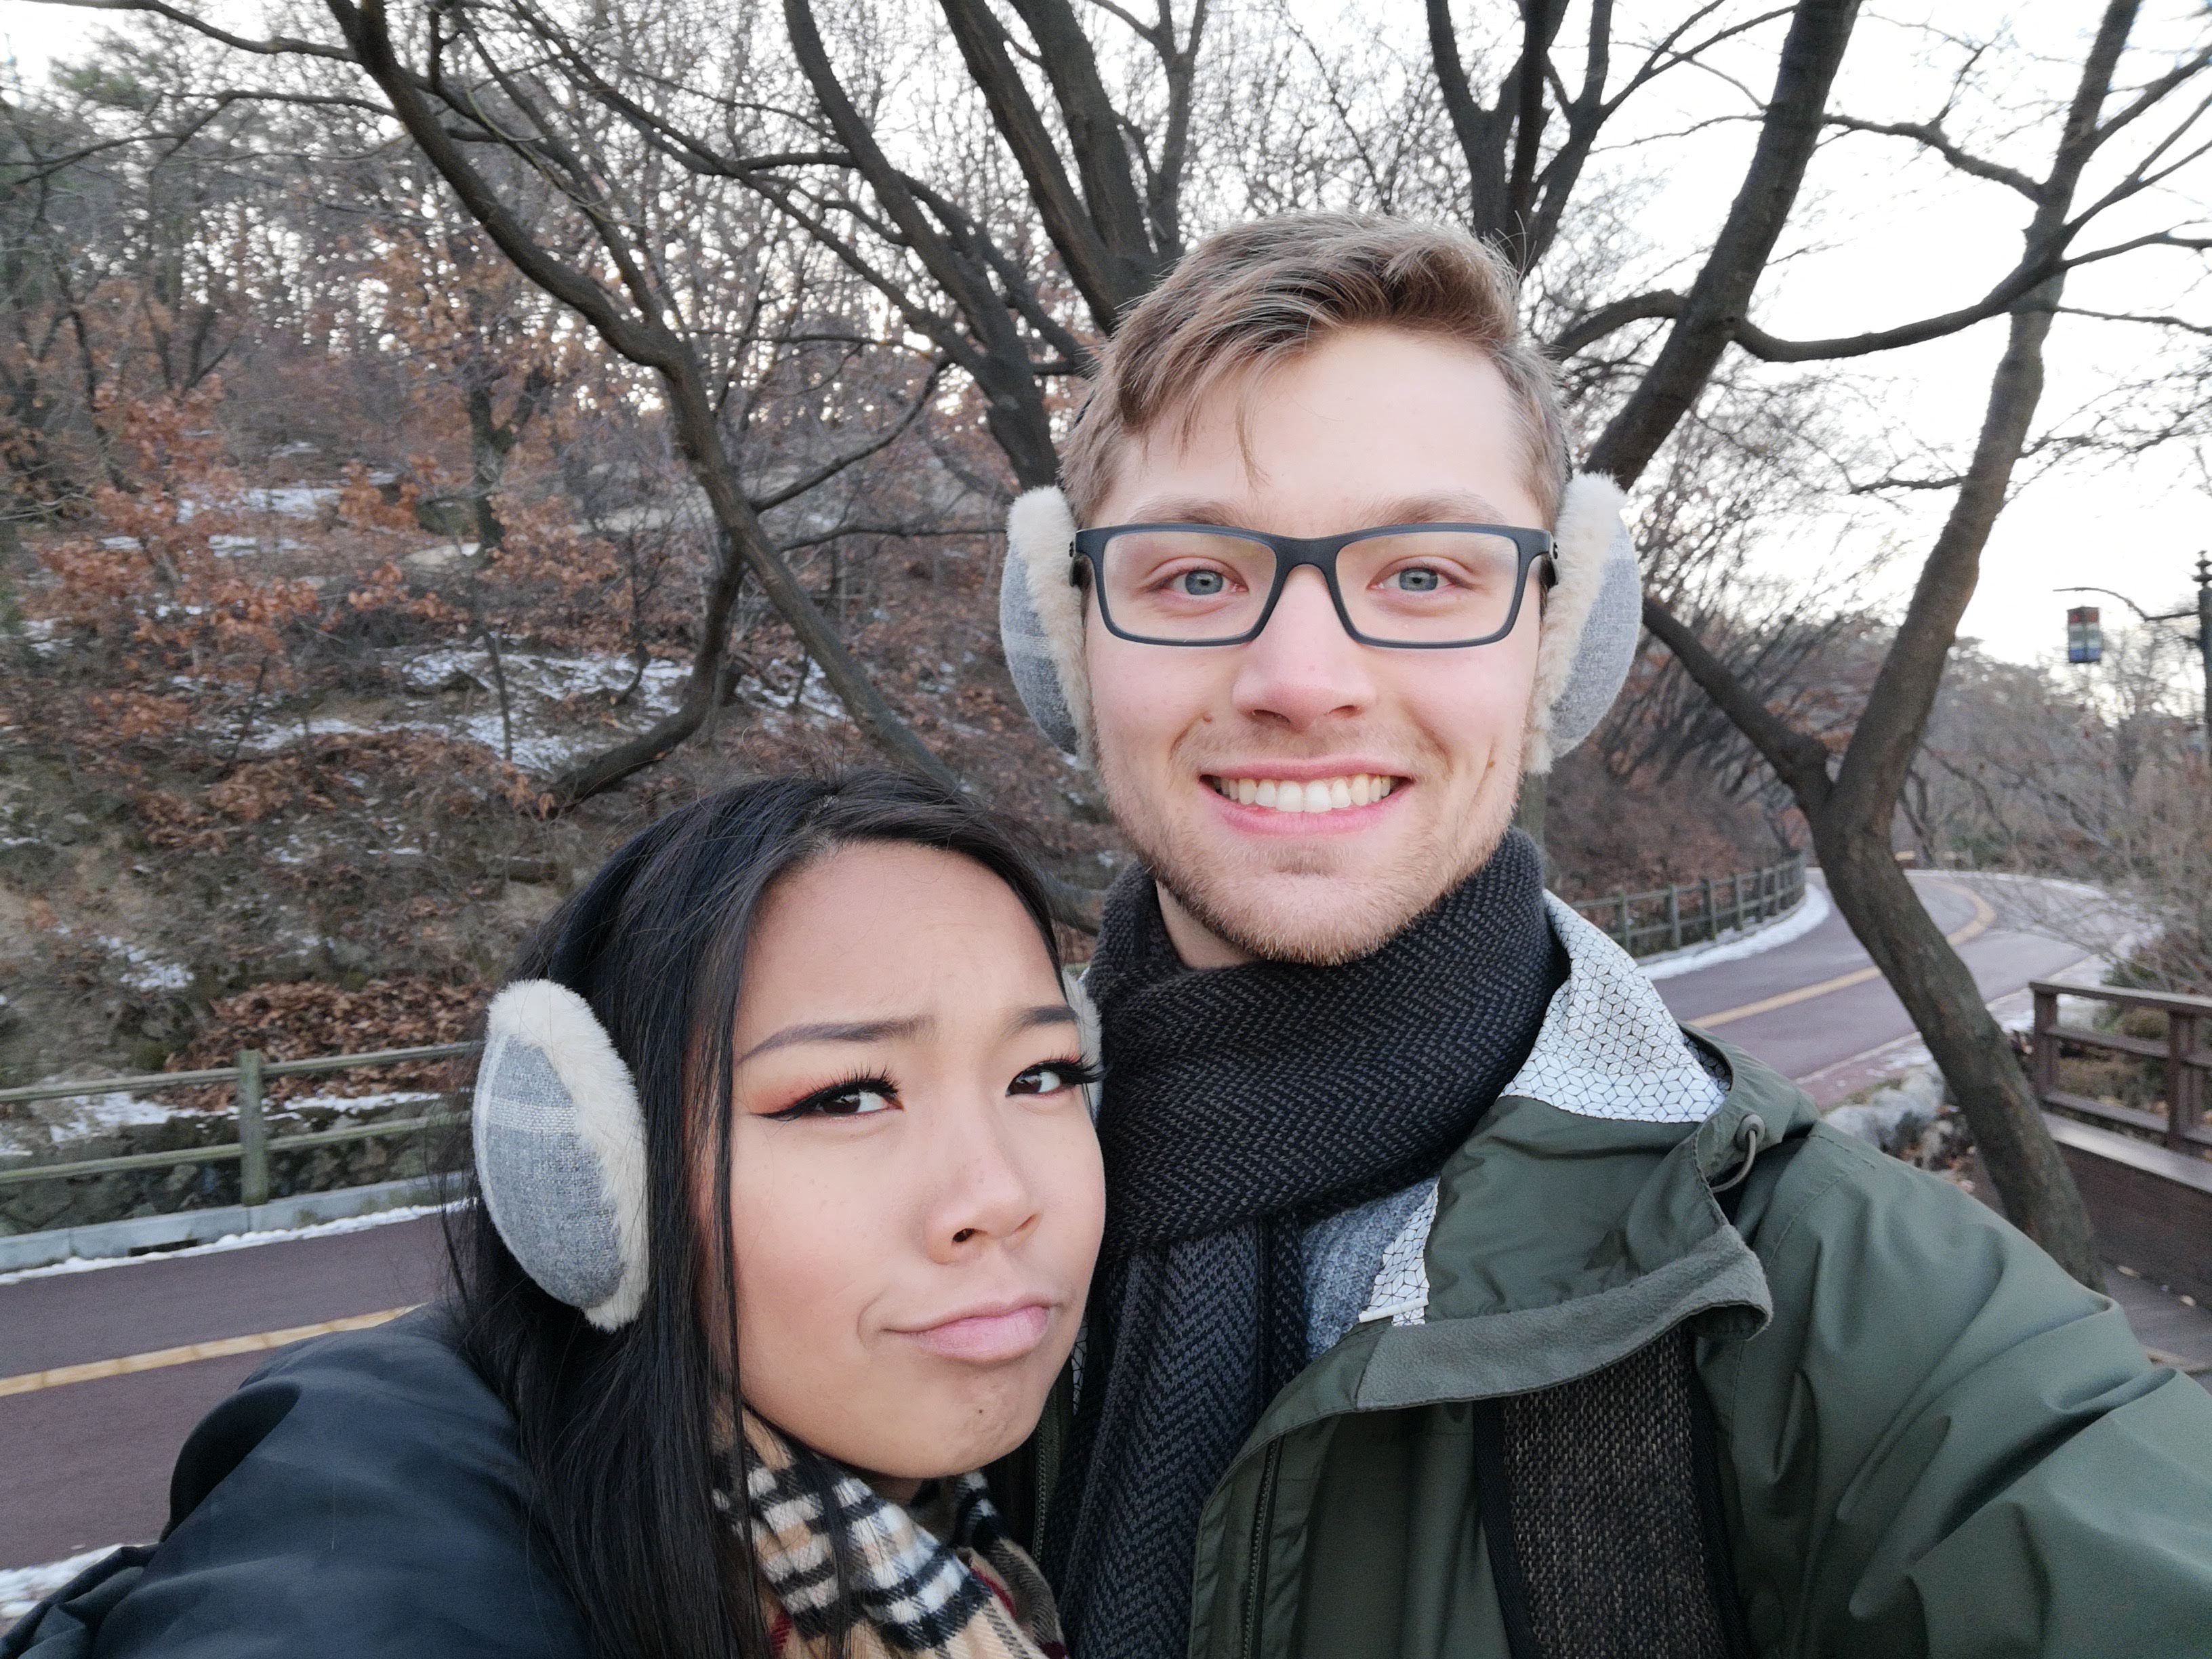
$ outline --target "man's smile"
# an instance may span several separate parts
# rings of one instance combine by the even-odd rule
[[[1395,775],[1360,770],[1299,778],[1255,771],[1246,775],[1206,775],[1205,781],[1220,796],[1237,804],[1278,815],[1317,815],[1342,811],[1380,803],[1406,781]]]

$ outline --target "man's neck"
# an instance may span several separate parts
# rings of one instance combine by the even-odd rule
[[[1190,914],[1164,885],[1155,884],[1165,930],[1181,961],[1188,968],[1200,969],[1243,965],[1256,959],[1249,953],[1223,939]]]

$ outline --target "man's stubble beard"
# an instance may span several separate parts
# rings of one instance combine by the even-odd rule
[[[1359,902],[1349,909],[1308,911],[1323,921],[1319,929],[1288,926],[1292,917],[1267,912],[1297,912],[1297,895],[1251,890],[1286,878],[1311,881],[1341,880],[1340,866],[1327,854],[1291,852],[1285,861],[1240,872],[1216,858],[1185,820],[1157,810],[1157,803],[1124,777],[1102,744],[1097,760],[1111,815],[1155,879],[1198,925],[1236,950],[1261,960],[1321,967],[1340,966],[1373,953],[1430,911],[1489,860],[1510,828],[1516,792],[1492,801],[1477,789],[1475,834],[1462,848],[1439,837],[1442,823],[1399,852],[1395,870],[1359,884]],[[1518,769],[1518,750],[1492,756],[1492,763]]]

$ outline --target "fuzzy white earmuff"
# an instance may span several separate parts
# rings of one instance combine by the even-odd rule
[[[1540,775],[1590,734],[1610,708],[1632,666],[1640,629],[1640,581],[1633,544],[1620,515],[1625,496],[1613,481],[1601,475],[1577,473],[1565,485],[1554,534],[1557,580],[1545,604],[1534,690],[1524,743],[1523,771]],[[1073,580],[1073,515],[1061,491],[1047,486],[1018,497],[1008,514],[1008,553],[1001,580],[1000,621],[1002,646],[1018,694],[1034,721],[1054,746],[1088,764],[1092,761],[1093,724],[1084,653],[1085,599]]]
[[[1008,514],[1008,553],[1001,581],[1000,618],[1001,643],[1018,694],[1036,724],[1058,749],[1088,765],[1092,762],[1091,706],[1083,656],[1085,596],[1073,582],[1072,550],[1076,527],[1071,508],[1059,489],[1048,487],[1026,491],[1012,503]]]
[[[586,999],[551,979],[514,981],[500,991],[489,1006],[485,1047],[474,1093],[472,1133],[479,1188],[495,1225],[523,1269],[550,1295],[583,1311],[592,1326],[611,1332],[637,1317],[647,1284],[647,1160],[642,1116],[632,1075]]]

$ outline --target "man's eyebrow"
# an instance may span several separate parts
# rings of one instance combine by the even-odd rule
[[[1242,514],[1217,499],[1200,496],[1170,496],[1151,499],[1136,506],[1122,523],[1192,523],[1228,527],[1248,527]]]
[[[1412,495],[1374,502],[1340,528],[1341,532],[1382,526],[1449,522],[1504,524],[1510,521],[1501,507],[1477,492],[1449,490]],[[1193,523],[1231,528],[1254,528],[1248,509],[1234,508],[1217,499],[1200,496],[1164,496],[1140,502],[1123,522],[1133,523]]]
[[[757,1056],[774,1049],[807,1042],[835,1042],[861,1043],[917,1036],[933,1023],[924,1016],[911,1016],[901,1018],[855,1022],[830,1022],[794,1024],[771,1035],[737,1057],[732,1065],[741,1065]]]
[[[1482,495],[1470,491],[1445,491],[1413,495],[1373,504],[1365,522],[1373,526],[1447,522],[1502,524],[1509,521],[1503,510]]]

